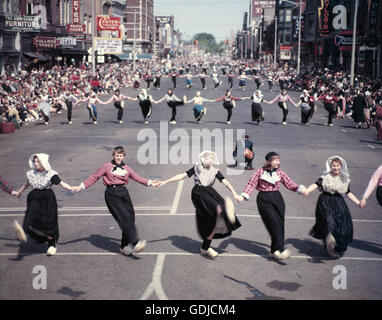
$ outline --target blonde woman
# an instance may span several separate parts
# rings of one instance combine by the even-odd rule
[[[216,153],[209,151],[204,151],[199,156],[199,162],[185,173],[178,174],[167,180],[160,182],[159,187],[171,182],[176,182],[194,176],[194,186],[192,190],[191,197],[193,203],[196,211],[196,219],[198,232],[203,240],[201,250],[201,254],[214,259],[218,256],[218,253],[210,247],[212,239],[223,238],[231,235],[232,231],[242,226],[234,213],[234,207],[231,199],[228,196],[224,201],[223,197],[212,187],[216,179],[224,184],[234,197],[238,196],[233,187],[215,166],[217,164]]]
[[[342,196],[345,195],[354,203],[359,206],[360,202],[350,191],[349,183],[351,182],[350,177],[345,160],[339,156],[332,156],[326,160],[326,169],[323,174],[315,183],[310,185],[307,189],[300,192],[307,196],[312,192],[318,188],[321,193],[317,202],[315,215],[316,217],[316,222],[310,233],[312,237],[323,240],[329,255],[334,258],[338,258],[342,256],[347,249],[348,245],[353,239],[353,225],[351,216],[347,205]]]

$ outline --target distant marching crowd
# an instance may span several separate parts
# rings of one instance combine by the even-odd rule
[[[287,125],[288,103],[301,108],[301,123],[308,124],[316,109],[316,102],[321,101],[328,114],[327,126],[333,126],[333,119],[353,118],[356,128],[364,128],[377,127],[377,140],[382,141],[382,81],[361,76],[355,76],[353,87],[350,83],[350,74],[346,72],[337,72],[321,68],[303,67],[298,75],[295,68],[287,65],[281,66],[275,71],[272,65],[261,60],[253,61],[232,60],[226,57],[200,56],[191,58],[176,58],[169,60],[150,60],[138,62],[134,71],[131,62],[110,63],[98,66],[96,74],[92,74],[91,68],[86,63],[79,66],[56,66],[49,68],[36,68],[29,71],[9,72],[0,78],[0,122],[14,122],[17,129],[28,123],[41,120],[48,124],[52,113],[61,113],[67,109],[68,124],[72,124],[72,107],[79,103],[86,101],[90,119],[97,125],[97,103],[106,104],[114,101],[114,105],[118,110],[117,121],[122,124],[124,103],[125,99],[137,101],[142,111],[143,121],[146,125],[151,114],[151,104],[166,101],[171,110],[170,124],[176,123],[176,106],[192,102],[196,122],[200,122],[207,110],[204,106],[203,102],[222,102],[227,112],[226,124],[229,124],[236,101],[245,100],[252,100],[251,116],[253,121],[259,124],[265,119],[261,103],[276,104],[282,111],[282,124]],[[223,79],[227,80],[226,94],[213,100],[203,98],[199,90],[190,101],[184,96],[180,98],[176,97],[175,92],[178,87],[180,79],[184,79],[184,84],[180,84],[184,88],[216,89],[223,84]],[[161,99],[154,100],[147,90],[161,90],[161,81],[164,77],[171,78],[173,88],[169,89]],[[230,94],[236,83],[238,89],[245,90],[249,86],[256,89],[250,97],[235,97]],[[280,86],[280,94],[270,101],[264,100],[262,91],[272,92],[275,82]],[[130,87],[140,90],[136,97],[128,97],[121,94],[120,89]],[[299,101],[295,101],[287,94],[286,89],[302,91]],[[98,94],[113,94],[112,98],[102,102]],[[195,83],[198,78],[200,84]]]

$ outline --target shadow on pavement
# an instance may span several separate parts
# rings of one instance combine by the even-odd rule
[[[197,241],[188,237],[184,236],[180,236],[174,235],[175,236],[170,236],[166,238],[148,241],[150,243],[152,243],[164,241],[171,241],[171,244],[175,246],[177,248],[183,251],[191,253],[200,253],[200,250],[202,243],[201,241]]]
[[[120,239],[113,238],[107,237],[100,235],[93,234],[88,237],[84,238],[77,239],[66,242],[60,243],[58,243],[59,246],[63,246],[75,243],[86,241],[88,242],[95,247],[111,252],[119,252],[120,246]]]
[[[349,244],[349,248],[350,247],[361,250],[380,255],[382,255],[382,244],[375,243],[361,240],[353,239],[352,243]]]

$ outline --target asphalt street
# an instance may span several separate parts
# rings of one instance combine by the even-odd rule
[[[382,210],[373,193],[363,210],[347,200],[354,222],[354,239],[344,257],[335,261],[328,257],[321,242],[308,236],[313,223],[318,191],[306,198],[281,187],[286,204],[286,246],[293,252],[290,259],[278,263],[269,257],[270,239],[257,210],[255,190],[250,200],[236,205],[236,212],[242,226],[228,238],[213,241],[212,246],[220,255],[214,261],[200,255],[201,240],[196,229],[194,209],[191,199],[192,179],[187,179],[182,183],[173,183],[160,188],[148,188],[131,181],[128,187],[136,212],[136,223],[140,237],[148,240],[147,249],[133,257],[119,255],[120,229],[108,211],[104,199],[104,187],[101,180],[90,189],[74,194],[55,185],[54,190],[58,201],[60,234],[57,256],[46,257],[47,245],[32,243],[20,244],[13,231],[12,222],[16,218],[21,224],[26,205],[27,189],[19,200],[0,192],[0,299],[28,299],[167,300],[207,300],[327,299],[332,300],[355,299],[382,299],[382,294]],[[282,112],[276,105],[262,104],[265,112],[265,121],[259,126],[251,122],[251,101],[238,101],[230,125],[226,125],[226,112],[221,103],[204,103],[208,110],[201,124],[196,123],[193,116],[192,104],[178,107],[177,124],[169,125],[170,109],[165,102],[153,106],[153,112],[148,125],[144,125],[138,102],[127,101],[123,124],[117,124],[117,111],[112,104],[98,106],[98,125],[93,125],[83,103],[73,110],[73,125],[67,125],[66,114],[53,115],[48,127],[41,122],[31,124],[11,134],[0,134],[0,150],[1,174],[17,189],[25,182],[29,156],[34,153],[49,153],[51,166],[58,172],[62,180],[72,185],[78,185],[94,172],[105,162],[111,160],[112,148],[122,144],[127,150],[126,163],[140,175],[152,179],[165,179],[190,169],[199,151],[208,148],[208,136],[213,132],[224,139],[211,140],[211,148],[223,155],[219,168],[238,193],[242,192],[253,172],[233,168],[230,153],[237,137],[244,129],[254,143],[255,153],[254,168],[262,167],[266,152],[277,151],[281,156],[281,167],[293,180],[306,186],[315,182],[324,169],[325,160],[332,155],[341,155],[347,162],[351,177],[351,192],[360,198],[374,170],[381,164],[382,146],[375,141],[376,129],[355,129],[352,119],[335,120],[333,128],[325,126],[328,116],[321,103],[317,103],[317,110],[308,126],[300,125],[300,110],[290,105],[287,126],[281,126]],[[194,88],[187,90],[184,78],[179,80],[175,94],[180,98],[186,95],[189,100],[202,87],[196,78]],[[35,266],[44,266],[47,277],[47,289],[35,289],[33,284],[37,273],[33,273]],[[212,81],[207,79],[208,89],[201,92],[203,97],[213,99],[223,96],[227,87],[226,79],[217,90],[211,89]],[[251,96],[255,87],[254,81],[248,81],[246,91],[239,90],[235,81],[233,96],[243,97]],[[149,91],[157,101],[173,83],[164,78],[161,91],[153,90]],[[335,287],[338,265],[347,269],[340,289]],[[268,84],[260,87],[268,101],[279,93],[278,86],[268,93]],[[214,186],[222,196],[229,195],[229,191],[217,181]],[[125,88],[121,92],[132,97],[138,95],[136,90]],[[296,102],[300,93],[288,91]],[[111,95],[103,95],[101,99],[106,101]]]

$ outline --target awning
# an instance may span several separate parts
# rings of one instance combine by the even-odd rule
[[[88,52],[86,50],[74,48],[64,48],[60,50],[60,54],[63,55],[88,55]]]
[[[38,61],[45,62],[47,62],[51,60],[51,58],[50,57],[46,57],[36,52],[24,52],[24,56],[25,55],[33,59],[38,59]]]
[[[121,60],[129,60],[131,58],[131,54],[114,54],[111,56],[114,56],[120,59]]]

